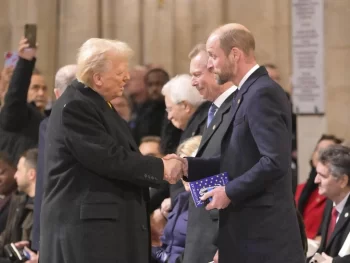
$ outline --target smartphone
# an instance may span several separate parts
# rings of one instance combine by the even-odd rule
[[[27,251],[22,248],[18,248],[13,244],[15,243],[11,243],[4,246],[4,250],[5,254],[10,261],[15,262],[13,261],[25,262],[31,259],[30,255]]]
[[[4,68],[8,68],[11,67],[15,68],[16,64],[17,64],[18,60],[19,59],[18,54],[17,52],[8,51],[4,53],[5,62],[4,64]]]
[[[25,24],[25,31],[24,35],[27,40],[28,40],[29,46],[31,48],[35,48],[36,46],[37,29],[37,25],[35,24]]]

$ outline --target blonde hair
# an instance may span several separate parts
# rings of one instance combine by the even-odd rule
[[[191,105],[195,107],[197,107],[203,103],[204,101],[197,89],[192,86],[191,79],[190,75],[184,74],[182,74],[174,77],[164,85],[162,89],[162,93],[164,96],[168,96],[173,103],[176,104],[186,101]]]
[[[110,65],[110,53],[114,53],[119,58],[128,60],[132,56],[133,52],[131,48],[125,43],[117,40],[113,40],[97,38],[91,38],[82,44],[77,55],[77,71],[76,76],[78,80],[86,85],[91,87],[92,83],[92,77],[94,73],[103,72],[109,69]]]
[[[180,156],[190,156],[194,157],[196,154],[202,138],[203,137],[199,135],[190,138],[186,140],[179,145],[177,149],[176,154]]]

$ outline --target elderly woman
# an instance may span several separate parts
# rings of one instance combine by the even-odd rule
[[[210,103],[203,103],[204,101],[197,89],[192,86],[190,75],[179,75],[173,78],[163,86],[162,93],[165,98],[166,110],[168,114],[168,119],[172,122],[175,127],[184,131],[181,138],[181,142],[193,136],[202,134],[205,125],[209,107],[210,107]]]
[[[77,263],[96,262],[110,263],[123,262],[144,263],[150,260],[150,245],[149,222],[147,210],[148,188],[158,186],[164,179],[173,182],[182,174],[182,165],[179,161],[175,163],[155,157],[141,155],[126,123],[111,105],[110,101],[123,95],[125,85],[129,79],[128,61],[132,52],[128,45],[119,41],[94,38],[88,40],[81,46],[77,58],[77,79],[66,90],[54,105],[47,128],[47,137],[45,167],[45,189],[42,203],[41,220],[40,263],[73,262]]]
[[[173,263],[178,262],[180,255],[184,252],[187,229],[190,190],[189,183],[181,180],[186,191],[179,193],[174,202],[172,211],[168,215],[168,220],[164,228],[163,234],[159,240],[152,240],[152,253],[153,259],[152,263]],[[201,141],[201,136],[195,136],[188,139],[181,144],[180,145],[177,150],[177,154],[181,157],[195,156]]]

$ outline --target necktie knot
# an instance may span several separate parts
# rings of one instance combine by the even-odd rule
[[[333,206],[332,212],[332,216],[333,218],[337,218],[338,214],[339,214],[336,208],[334,207]]]
[[[214,103],[212,103],[209,109],[208,114],[207,122],[207,126],[208,128],[210,124],[215,115],[216,112],[218,108]]]

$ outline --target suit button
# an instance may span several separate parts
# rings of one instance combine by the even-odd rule
[[[145,225],[141,225],[141,229],[144,231],[147,231],[147,227]]]

